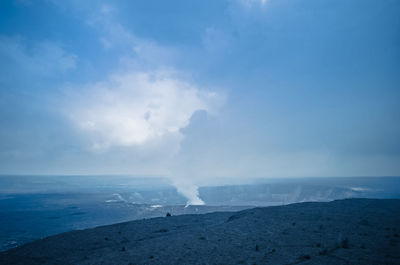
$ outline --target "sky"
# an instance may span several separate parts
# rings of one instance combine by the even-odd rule
[[[168,176],[180,190],[192,194],[197,185],[265,178],[348,176],[399,176],[400,170],[400,0],[204,0],[138,1],[118,0],[114,1],[0,0],[0,174],[123,174],[139,176]]]

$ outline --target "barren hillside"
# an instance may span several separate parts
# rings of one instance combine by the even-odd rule
[[[303,203],[272,207],[250,209],[234,213],[227,212],[198,215],[186,215],[149,219],[129,222],[66,233],[46,238],[0,254],[0,264],[400,264],[400,200],[349,199],[325,203]]]

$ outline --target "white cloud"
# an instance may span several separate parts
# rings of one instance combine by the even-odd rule
[[[179,49],[160,45],[155,41],[138,37],[116,21],[114,14],[118,11],[111,6],[103,6],[89,17],[86,22],[98,32],[100,42],[107,51],[114,52],[120,63],[118,73],[111,76],[102,82],[72,89],[76,94],[70,98],[65,112],[79,130],[87,135],[91,143],[92,149],[101,153],[114,152],[121,149],[134,151],[135,155],[127,158],[134,164],[143,157],[152,157],[148,160],[158,159],[151,166],[150,171],[160,167],[160,163],[180,193],[188,198],[188,204],[200,204],[204,203],[198,198],[197,186],[193,184],[192,177],[185,172],[178,174],[176,168],[182,167],[177,160],[183,137],[181,129],[189,125],[191,117],[196,111],[203,110],[209,113],[214,113],[225,99],[219,94],[207,91],[181,77],[190,73],[171,71],[176,68],[174,63],[180,55]],[[138,169],[133,169],[132,174]]]
[[[182,136],[179,130],[187,126],[193,113],[198,110],[204,110],[210,113],[215,110],[215,106],[221,103],[222,97],[214,93],[207,92],[193,84],[184,80],[176,71],[164,70],[159,69],[171,69],[171,63],[177,55],[174,49],[160,45],[152,40],[137,37],[116,21],[114,14],[119,11],[111,5],[103,5],[85,21],[99,32],[101,42],[105,49],[115,49],[118,53],[121,69],[127,69],[123,73],[115,74],[102,82],[84,87],[84,99],[78,100],[69,115],[79,128],[92,134],[93,146],[98,149],[106,149],[113,146],[136,146],[149,144],[153,141],[157,141],[168,135]]]
[[[12,37],[0,36],[0,55],[3,60],[8,62],[8,64],[13,64],[20,69],[24,69],[28,73],[44,75],[49,75],[58,72],[65,72],[74,69],[76,66],[78,58],[75,54],[67,52],[56,43],[45,41],[33,43],[28,46],[25,40],[19,37]]]
[[[142,69],[146,67],[149,69],[160,68],[170,65],[175,59],[178,56],[179,52],[176,48],[163,46],[150,39],[142,38],[134,34],[122,25],[115,19],[114,14],[118,13],[117,9],[112,6],[106,5],[107,6],[102,5],[100,9],[90,15],[91,16],[84,21],[90,26],[98,32],[99,36],[99,41],[105,50],[112,51],[116,51],[122,64],[126,64],[130,66],[136,65],[137,67]]]
[[[74,93],[69,97],[65,112],[79,131],[86,133],[92,144],[92,150],[102,153],[107,152],[113,148],[122,147],[139,150],[135,157],[131,157],[132,163],[142,154],[145,156],[162,157],[161,161],[157,159],[157,163],[152,165],[154,169],[159,168],[161,163],[166,165],[166,175],[170,177],[178,191],[188,198],[188,204],[204,204],[198,196],[197,186],[192,183],[192,176],[185,174],[179,174],[172,166],[176,161],[183,135],[180,130],[188,125],[192,116],[196,111],[203,110],[209,113],[215,113],[224,98],[217,93],[205,91],[179,77],[176,73],[159,71],[151,72],[142,72],[132,71],[127,73],[114,75],[102,82],[81,88],[73,88]]]
[[[187,126],[193,113],[199,110],[213,112],[221,97],[215,93],[205,92],[192,84],[180,79],[170,72],[132,72],[116,75],[103,82],[88,86],[77,94],[73,99],[67,110],[67,114],[78,128],[91,134],[94,149],[106,149],[113,146],[137,146],[147,144],[154,140],[158,141],[167,135],[175,135],[181,137],[180,129]]]
[[[241,0],[241,3],[246,6],[250,6],[257,5],[265,6],[269,0]]]

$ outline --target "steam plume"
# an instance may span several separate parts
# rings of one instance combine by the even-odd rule
[[[180,149],[180,143],[184,136],[180,130],[188,125],[194,112],[201,110],[212,113],[217,105],[219,97],[216,93],[207,92],[188,82],[176,77],[175,73],[167,72],[131,72],[113,76],[106,81],[90,85],[79,89],[79,94],[73,95],[66,109],[66,113],[78,130],[87,134],[91,142],[91,150],[98,152],[105,152],[114,147],[127,147],[136,149],[147,154],[152,152],[165,153],[165,163],[172,163]],[[171,173],[169,176],[178,191],[188,199],[188,204],[205,204],[198,196],[197,187],[190,181],[190,176],[179,177]],[[168,148],[168,152],[159,152],[158,148]]]

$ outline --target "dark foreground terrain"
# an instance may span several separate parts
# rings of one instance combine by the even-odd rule
[[[0,175],[0,252],[46,237],[74,230],[80,230],[129,221],[159,217],[164,217],[168,211],[173,215],[190,214],[200,214],[227,211],[233,212],[256,207],[274,206],[311,201],[330,201],[349,198],[394,199],[400,199],[400,177],[344,177],[322,178],[268,179],[262,179],[246,184],[199,187],[199,195],[206,205],[185,207],[187,200],[171,184],[168,179],[159,178],[124,176],[47,176]]]
[[[159,217],[164,217],[168,211],[173,215],[192,214],[201,214],[213,212],[229,211],[233,212],[250,208],[255,208],[250,206],[211,206],[207,205],[199,206],[171,205],[147,204],[137,204],[129,201],[129,194],[112,194],[102,193],[86,194],[72,193],[70,194],[25,194],[2,196],[0,194],[0,252],[12,248],[49,236],[75,230],[79,230],[129,221]]]
[[[400,264],[400,200],[347,199],[333,202],[302,203],[283,206],[250,209],[234,213],[224,212],[199,215],[185,215],[134,221],[61,234],[40,240],[0,253],[0,264]]]

